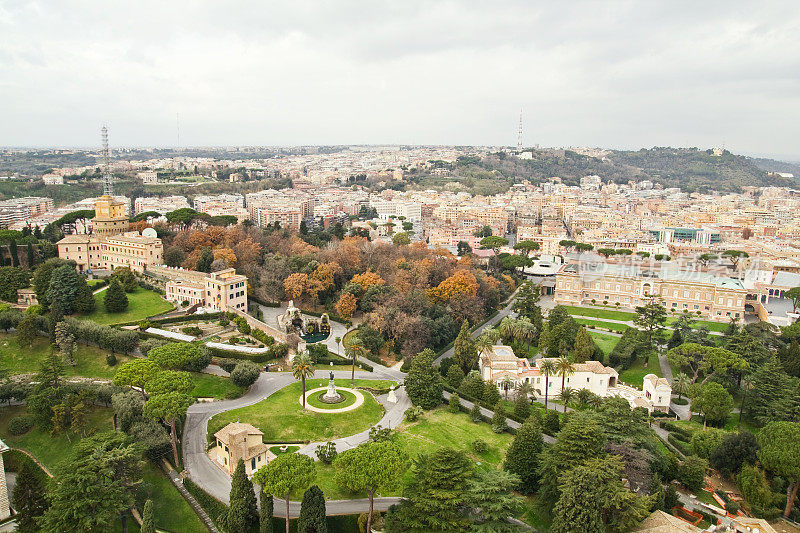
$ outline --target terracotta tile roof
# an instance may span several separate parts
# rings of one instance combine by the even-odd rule
[[[245,432],[249,435],[251,434],[262,435],[264,433],[250,424],[246,423],[230,423],[214,434],[215,438],[227,444],[230,440],[230,436],[238,433]]]

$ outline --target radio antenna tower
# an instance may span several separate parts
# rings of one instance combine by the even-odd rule
[[[112,185],[112,178],[110,170],[110,158],[108,142],[108,128],[104,124],[101,130],[102,146],[103,174],[103,194],[107,196],[112,196],[113,192]]]
[[[518,130],[517,149],[518,153],[522,153],[522,147],[523,125],[523,111],[521,107],[520,114],[519,126]]]

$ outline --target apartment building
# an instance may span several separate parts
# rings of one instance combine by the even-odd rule
[[[168,196],[164,197],[139,197],[134,200],[134,213],[137,215],[144,212],[153,211],[160,213],[162,215],[178,209],[186,208],[190,208],[189,202],[185,196]]]
[[[596,269],[589,265],[568,264],[561,268],[556,277],[555,303],[575,306],[590,303],[605,303],[630,308],[648,303],[650,296],[654,296],[669,311],[679,313],[688,312],[712,320],[727,321],[733,318],[743,318],[746,293],[743,283],[737,279],[705,273],[664,269],[660,270],[647,270],[637,265],[624,265],[602,264]]]
[[[5,228],[14,222],[21,221],[25,221],[54,209],[54,203],[51,198],[39,197],[25,197],[0,201],[0,227]]]

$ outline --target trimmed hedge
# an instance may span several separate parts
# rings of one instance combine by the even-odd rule
[[[215,347],[207,347],[211,352],[212,356],[215,358],[234,359],[251,361],[258,364],[262,364],[277,358],[271,350],[263,354],[253,354],[223,349]]]
[[[189,477],[183,479],[183,484],[186,489],[195,499],[208,515],[215,524],[218,524],[220,517],[228,511],[228,506],[218,500],[206,492],[194,483]]]
[[[677,438],[676,434],[670,433],[668,436],[668,442],[678,450],[682,455],[687,456],[692,455],[692,451],[687,443]]]
[[[218,320],[224,313],[220,312],[215,312],[196,315],[188,315],[163,318],[159,319],[155,318],[149,318],[147,319],[154,328],[160,325],[199,321],[206,322]],[[118,326],[138,325],[142,320],[133,321],[116,324]]]
[[[683,427],[678,425],[672,420],[666,421],[661,421],[660,426],[664,429],[668,431],[677,435],[683,441],[687,442],[691,439],[693,432],[690,431]]]
[[[281,302],[272,302],[264,300],[253,295],[248,295],[248,302],[254,302],[261,305],[268,307],[272,307],[276,308],[281,306]]]

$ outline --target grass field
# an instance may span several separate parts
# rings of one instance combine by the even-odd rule
[[[392,437],[411,459],[421,453],[430,453],[444,446],[463,451],[476,463],[485,468],[498,468],[513,437],[507,433],[495,434],[488,423],[473,423],[466,413],[450,413],[444,406],[427,412],[416,422],[402,424],[394,433]],[[328,498],[336,499],[360,497],[364,495],[350,493],[337,485],[333,479],[334,467],[317,462],[317,483]],[[398,484],[381,492],[382,496],[400,495],[403,486],[411,477],[410,468]],[[472,449],[472,442],[478,439],[485,441],[489,447],[487,452],[479,454]]]
[[[153,508],[156,527],[162,530],[171,532],[206,533],[208,530],[193,510],[163,473],[148,460],[143,469],[143,489],[145,496],[153,501]]]
[[[323,441],[355,434],[367,429],[379,421],[383,414],[383,408],[370,393],[364,393],[365,400],[362,406],[352,411],[340,414],[330,413],[303,412],[299,399],[302,393],[302,387],[299,381],[284,388],[262,401],[253,405],[233,410],[214,416],[208,423],[208,434],[212,435],[228,423],[238,421],[251,423],[264,433],[264,441],[270,442],[291,441]],[[395,383],[390,381],[355,380],[356,387],[360,386],[387,387]],[[306,381],[306,390],[326,386],[329,380],[324,379],[311,379]],[[342,387],[350,387],[350,380],[336,380],[336,385]]]
[[[616,345],[619,342],[620,338],[612,335],[607,335],[600,333],[593,332],[589,332],[589,334],[600,348],[604,354],[608,355],[613,349]]]
[[[620,333],[624,333],[630,326],[613,322],[609,322],[601,320],[586,319],[580,318],[576,318],[575,321],[587,327],[605,329]]]
[[[219,399],[232,399],[240,397],[245,391],[245,389],[237,386],[228,378],[204,373],[192,373],[192,378],[194,386],[190,394],[196,398],[207,398],[211,397]]]
[[[12,374],[37,373],[40,368],[40,364],[50,353],[49,339],[45,337],[37,337],[31,347],[27,345],[20,346],[15,334],[0,333],[0,368],[4,368]],[[79,376],[112,379],[118,365],[129,360],[131,357],[117,355],[117,365],[113,367],[108,366],[106,359],[107,352],[96,347],[76,344],[74,358],[77,365],[64,367],[66,376]]]
[[[173,305],[166,301],[158,294],[152,291],[137,287],[135,291],[126,294],[129,302],[128,309],[120,313],[108,313],[105,309],[103,300],[106,292],[105,290],[95,294],[96,308],[94,312],[80,318],[91,320],[101,324],[114,324],[141,320],[147,317],[164,313],[172,309]]]
[[[636,315],[635,313],[623,311],[619,311],[614,309],[607,309],[590,307],[572,306],[565,306],[571,315],[597,318],[626,321],[632,320]]]
[[[657,355],[653,353],[650,356],[646,365],[641,360],[637,360],[630,368],[620,372],[619,377],[620,381],[639,388],[642,388],[644,376],[651,373],[661,377],[661,372]]]

